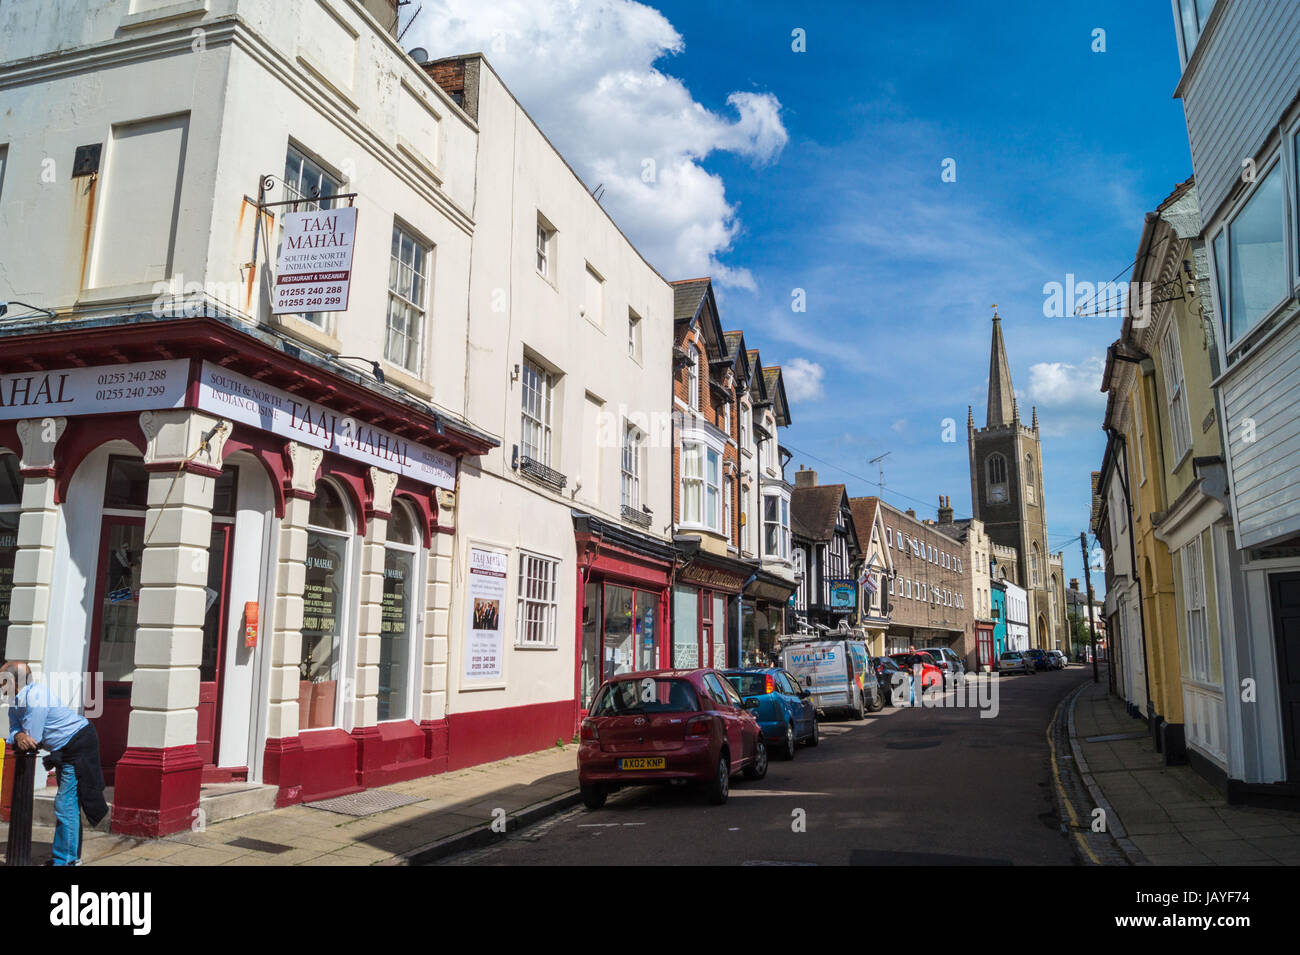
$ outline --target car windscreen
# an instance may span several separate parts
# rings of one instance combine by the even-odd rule
[[[596,717],[620,716],[627,714],[649,714],[665,712],[692,712],[700,709],[694,687],[685,679],[647,677],[643,679],[623,680],[608,684],[593,706],[589,716]]]
[[[768,678],[766,674],[758,673],[756,674],[727,674],[726,678],[742,697],[765,695],[767,691],[766,684]]]

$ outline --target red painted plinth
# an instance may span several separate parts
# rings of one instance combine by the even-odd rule
[[[321,800],[360,791],[363,787],[358,784],[358,761],[356,741],[350,734],[341,729],[322,729],[301,733],[298,738],[302,749],[302,801]]]
[[[427,739],[421,728],[411,721],[382,722],[377,727],[357,728],[352,734],[357,746],[358,783],[366,788],[386,785],[433,774],[439,771],[427,754]]]
[[[448,759],[449,729],[446,718],[439,720],[421,721],[419,727],[425,738],[425,757],[430,760],[433,774],[441,773],[447,771]]]
[[[132,836],[157,837],[192,828],[199,804],[203,760],[194,744],[161,749],[128,747],[116,765],[111,828],[113,832]]]
[[[295,804],[302,801],[302,769],[303,751],[299,738],[295,737],[269,739],[266,745],[263,767],[263,779],[265,783],[279,786],[276,801],[277,807]]]
[[[574,729],[575,700],[569,699],[554,702],[452,714],[447,717],[449,728],[448,769],[455,770],[513,756],[528,754],[553,746],[558,740],[567,743],[571,740]]]

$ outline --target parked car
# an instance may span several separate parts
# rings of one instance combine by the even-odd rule
[[[893,707],[896,700],[907,702],[911,701],[913,676],[910,670],[903,669],[893,658],[887,656],[872,658],[872,664],[877,674],[885,705]]]
[[[946,647],[928,647],[919,652],[929,653],[943,672],[945,686],[954,683],[957,677],[965,673],[965,665],[954,651]]]
[[[794,676],[809,690],[816,709],[824,713],[839,711],[864,719],[868,711],[875,712],[883,707],[883,697],[870,662],[870,655],[866,643],[858,640],[811,640],[786,644],[781,651],[781,667]]]
[[[582,799],[589,809],[600,809],[609,794],[627,785],[697,782],[705,784],[710,803],[723,804],[728,799],[731,777],[740,771],[749,779],[763,779],[768,769],[767,749],[754,711],[759,705],[755,699],[748,706],[720,672],[710,669],[645,671],[618,676],[603,683],[579,729],[578,772]]]
[[[922,666],[921,687],[922,692],[934,686],[943,687],[944,683],[944,672],[937,664],[933,656],[926,652],[918,651],[911,651],[890,654],[891,658],[901,667],[915,673],[914,667],[918,665]]]
[[[1059,650],[1052,650],[1047,652],[1055,661],[1055,669],[1065,669],[1069,664],[1069,659],[1063,651]]]
[[[1040,648],[1031,648],[1022,652],[1030,661],[1036,670],[1046,670],[1054,668],[1054,663],[1048,655],[1046,651]]]
[[[809,746],[817,746],[819,741],[816,711],[809,691],[801,687],[794,676],[779,668],[749,668],[722,671],[724,675],[747,705],[752,698],[758,700],[759,705],[754,714],[769,746],[775,746],[783,759],[794,760],[797,743],[805,743]]]
[[[1032,662],[1022,651],[1005,651],[998,657],[997,669],[999,673],[1016,672],[1031,674],[1036,672]]]

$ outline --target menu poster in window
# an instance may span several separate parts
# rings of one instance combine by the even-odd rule
[[[502,613],[506,592],[509,557],[505,552],[470,547],[467,595],[467,621],[464,662],[464,678],[469,681],[500,681],[503,677],[503,648]]]

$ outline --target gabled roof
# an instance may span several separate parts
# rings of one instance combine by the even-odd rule
[[[797,487],[791,491],[791,514],[792,532],[797,524],[802,530],[801,536],[816,541],[828,541],[833,537],[840,507],[848,502],[844,484]]]
[[[778,426],[786,426],[790,424],[789,407],[785,392],[782,372],[780,366],[770,366],[762,370],[767,398],[773,402],[773,410]]]
[[[725,349],[738,383],[748,387],[752,376],[751,366],[745,346],[743,334],[740,330],[724,332],[724,343]]]
[[[888,546],[884,544],[883,531],[883,522],[878,497],[870,496],[848,499],[855,532],[864,556],[870,546],[873,527],[879,524],[879,537],[886,564],[886,570],[892,570],[892,555]]]
[[[693,320],[698,313],[711,284],[709,277],[670,282],[674,293],[674,319],[678,321]]]

